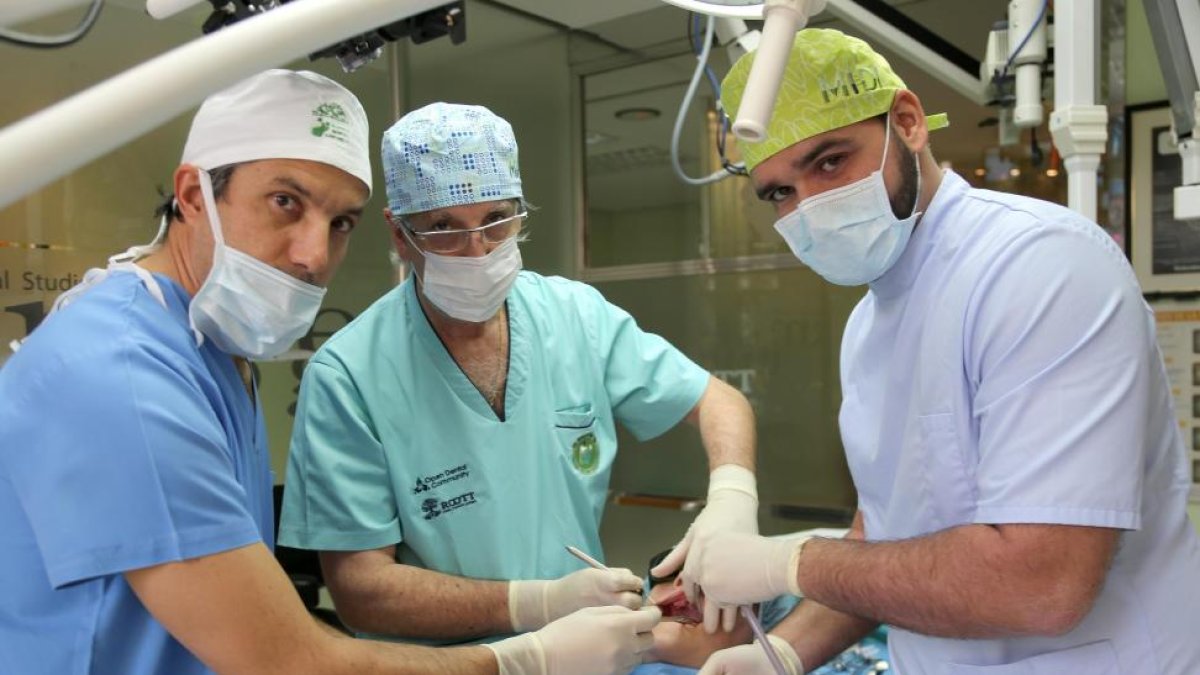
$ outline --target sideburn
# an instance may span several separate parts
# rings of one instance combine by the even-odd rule
[[[904,143],[900,141],[897,134],[893,132],[899,154],[900,170],[900,184],[895,194],[889,197],[892,210],[896,217],[901,219],[908,218],[913,212],[918,199],[918,173],[916,156]]]

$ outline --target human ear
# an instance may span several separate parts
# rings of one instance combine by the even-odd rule
[[[185,222],[195,222],[196,218],[203,215],[205,210],[202,190],[200,184],[199,173],[200,169],[192,165],[182,164],[175,171],[173,178],[173,186],[177,209]]]
[[[927,125],[925,112],[919,99],[913,92],[906,90],[899,90],[895,97],[891,111],[891,122],[897,135],[914,154],[923,150],[927,147],[929,130]]]

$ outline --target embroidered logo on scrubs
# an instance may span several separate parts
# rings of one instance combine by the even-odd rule
[[[412,490],[414,494],[419,494],[468,477],[470,475],[468,465],[464,464],[446,469],[436,474],[416,478],[415,484]]]
[[[425,520],[431,520],[445,514],[463,507],[477,503],[474,492],[467,492],[447,500],[441,500],[435,497],[426,498],[422,503],[421,507]]]
[[[599,464],[599,451],[597,439],[593,433],[588,433],[579,437],[572,446],[572,461],[576,470],[585,475],[589,475],[595,472]]]
[[[320,105],[312,111],[317,123],[311,130],[312,134],[317,137],[325,137],[345,142],[348,138],[348,116],[341,104],[334,102],[327,102]]]

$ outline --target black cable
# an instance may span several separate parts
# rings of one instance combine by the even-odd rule
[[[58,36],[45,36],[0,29],[0,40],[24,47],[43,49],[59,48],[73,44],[83,38],[95,24],[103,4],[104,0],[94,0],[81,21],[72,31]]]

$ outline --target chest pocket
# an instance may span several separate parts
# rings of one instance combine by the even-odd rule
[[[1061,675],[1067,673],[1077,673],[1091,675],[1122,675],[1113,646],[1110,641],[1101,641],[1071,648],[1043,654],[1009,664],[989,666],[977,666],[946,663],[942,669],[942,675]]]
[[[567,409],[555,411],[553,415],[554,431],[557,438],[560,450],[564,455],[567,462],[577,473],[586,476],[594,474],[600,468],[601,458],[599,442],[596,432],[596,416],[592,404],[585,404]]]

